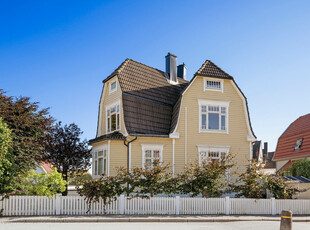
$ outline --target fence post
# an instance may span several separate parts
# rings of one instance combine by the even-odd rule
[[[176,196],[175,199],[175,214],[178,215],[180,214],[180,196]]]
[[[225,210],[225,214],[228,215],[230,214],[230,198],[231,197],[227,196],[225,198],[225,203],[226,209]]]
[[[60,215],[61,211],[61,198],[62,194],[56,194],[55,202],[56,214],[56,215]]]
[[[123,195],[120,195],[119,200],[119,204],[120,214],[123,215],[125,214],[125,195],[121,194]]]
[[[274,197],[272,197],[271,200],[271,210],[272,208],[271,213],[272,215],[276,215],[276,201]]]

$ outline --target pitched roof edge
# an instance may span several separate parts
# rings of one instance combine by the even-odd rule
[[[238,85],[233,78],[232,81],[235,85],[244,98],[246,106],[248,122],[249,122],[250,130],[255,139],[257,138],[253,130],[250,117],[248,104],[246,96],[244,94]]]
[[[102,81],[104,83],[105,83],[116,75],[119,74],[124,67],[131,59],[127,58],[126,57],[125,61],[120,64],[109,76]]]
[[[216,68],[224,73],[229,77],[227,78],[233,79],[233,77],[229,74],[223,70],[210,60],[207,59],[198,70],[194,75],[195,77],[196,75],[205,76],[217,78],[225,78],[223,77],[216,77],[202,74],[197,73],[200,71],[209,63],[210,63],[216,67]]]

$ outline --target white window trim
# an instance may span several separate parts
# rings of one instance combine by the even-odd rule
[[[202,99],[198,99],[199,109],[199,128],[198,126],[199,133],[216,133],[229,134],[229,107],[230,101],[214,101]],[[201,115],[201,107],[202,105],[218,106],[226,107],[226,130],[207,130],[201,129],[202,122]]]
[[[117,84],[117,80],[113,80],[115,81],[111,81],[109,84],[109,94],[111,94],[116,91],[117,91]],[[113,89],[111,89],[111,87],[114,82],[116,85],[116,87]]]
[[[201,167],[202,161],[200,152],[207,152],[211,151],[218,152],[225,152],[226,154],[226,156],[228,156],[230,151],[230,146],[223,146],[201,145],[197,145],[198,149],[198,154],[199,164]],[[228,169],[226,173],[226,177],[230,182],[230,169]]]
[[[200,152],[207,152],[211,151],[218,152],[225,152],[227,157],[228,155],[230,150],[230,146],[219,146],[203,145],[197,145],[198,149],[198,155],[199,161],[199,165],[201,165],[202,161],[201,157]]]
[[[215,91],[224,93],[224,80],[222,79],[216,79],[216,80],[212,78],[205,78],[204,81],[203,88],[204,86],[204,91]],[[212,88],[207,88],[207,81],[209,81],[220,82],[221,86],[221,88],[220,89]]]
[[[106,106],[105,107],[105,120],[106,126],[105,130],[106,134],[112,133],[116,131],[120,131],[121,129],[121,111],[120,100],[117,100],[119,101],[113,103]],[[116,106],[119,105],[119,129],[117,129],[113,131],[108,132],[108,126],[107,111],[112,107]]]
[[[142,148],[142,168],[145,169],[145,150],[159,150],[160,152],[160,163],[164,162],[163,161],[163,146],[165,145],[161,144],[141,144]]]
[[[102,151],[106,150],[106,157],[107,163],[106,167],[107,175],[105,176],[109,176],[110,158],[110,150],[108,144],[103,144],[105,145],[101,145],[92,149],[92,176],[94,179],[99,178],[100,178],[101,175],[97,174],[97,172],[95,172],[95,161],[96,161],[95,157],[95,153],[97,153],[97,161],[98,159],[98,154],[101,150]],[[99,165],[97,168],[98,171],[99,167]]]

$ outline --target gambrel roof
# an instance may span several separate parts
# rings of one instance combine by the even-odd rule
[[[174,130],[178,122],[180,106],[181,108],[182,95],[190,84],[198,75],[203,76],[233,80],[233,78],[222,70],[209,60],[208,59],[196,73],[191,81],[189,82],[182,78],[177,77],[178,84],[174,85],[169,83],[167,80],[167,73],[130,59],[126,59],[115,71],[102,82],[105,83],[116,76],[118,79],[122,93],[123,114],[126,129],[129,135],[146,136],[157,136],[168,137]]]

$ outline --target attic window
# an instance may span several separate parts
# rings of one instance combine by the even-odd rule
[[[109,92],[111,93],[115,91],[116,91],[117,87],[116,81],[115,81],[111,83],[110,84],[110,88]]]
[[[204,91],[208,90],[213,91],[219,91],[223,92],[223,81],[221,80],[216,81],[212,80],[205,80],[204,87]]]
[[[303,138],[300,138],[296,140],[296,143],[294,148],[295,152],[297,150],[301,150],[301,147],[303,142]]]

